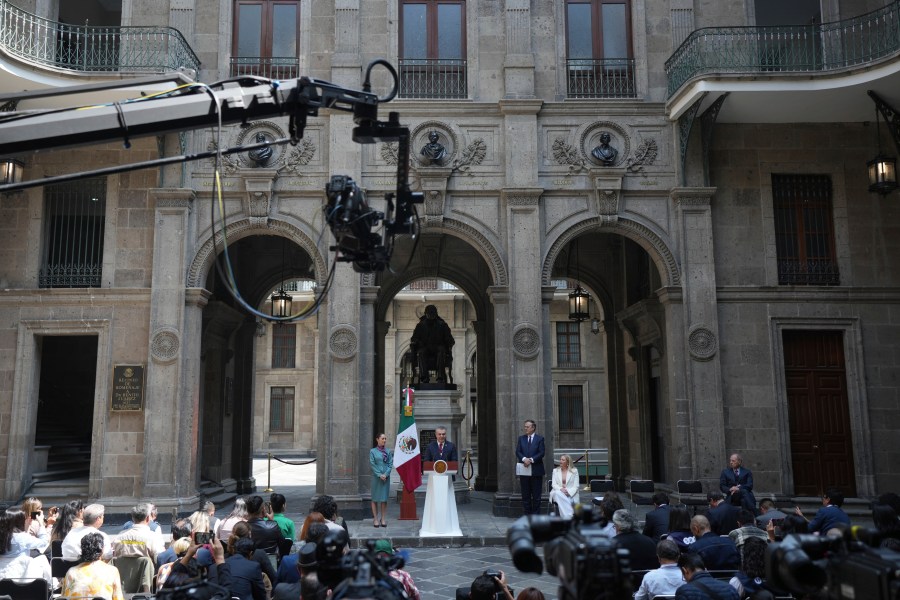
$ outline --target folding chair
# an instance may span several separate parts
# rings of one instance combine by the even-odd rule
[[[610,491],[614,491],[615,487],[613,480],[601,479],[595,479],[590,481],[590,489],[592,496],[592,504],[599,506],[605,493]]]
[[[79,561],[68,561],[60,557],[53,557],[50,561],[52,577],[62,580],[69,569],[79,564]]]
[[[50,595],[49,583],[43,579],[10,579],[0,579],[0,597],[5,595],[16,600],[47,600]]]
[[[655,490],[655,483],[651,480],[631,480],[629,483],[629,488],[632,502],[637,505],[653,505],[652,496]],[[640,494],[650,494],[646,496]]]
[[[676,483],[676,489],[680,497],[681,503],[692,508],[694,515],[696,515],[698,507],[707,506],[708,503],[702,487],[702,483],[698,480],[688,481],[690,480],[678,480]]]

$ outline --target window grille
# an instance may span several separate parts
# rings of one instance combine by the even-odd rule
[[[557,363],[558,367],[581,367],[580,344],[580,324],[577,322],[566,321],[566,322],[556,322],[557,348]]]
[[[272,387],[270,391],[270,432],[277,433],[292,433],[294,429],[294,403],[295,387],[290,387],[281,386],[277,387]]]
[[[272,368],[295,368],[296,344],[296,324],[277,323],[273,325],[272,348]]]
[[[39,274],[39,286],[43,288],[65,288],[100,287],[101,283],[106,204],[106,178],[93,178],[62,184],[46,186],[44,192],[45,205],[43,258]]]
[[[583,389],[581,385],[560,385],[558,388],[558,414],[559,428],[561,432],[583,432]]]
[[[834,238],[832,208],[832,187],[830,177],[826,175],[792,175],[772,174],[774,218],[779,285],[839,285],[839,274],[834,249]]]

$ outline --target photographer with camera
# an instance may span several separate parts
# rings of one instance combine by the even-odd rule
[[[706,570],[703,559],[698,554],[689,553],[681,555],[678,561],[678,565],[686,583],[678,588],[675,593],[676,600],[741,600],[737,590],[727,583],[716,579]]]
[[[496,570],[488,569],[474,580],[470,589],[469,596],[470,600],[514,600],[513,595],[507,584],[505,573],[501,570]]]

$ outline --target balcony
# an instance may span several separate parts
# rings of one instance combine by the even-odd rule
[[[245,76],[256,76],[279,80],[299,78],[299,59],[295,57],[232,57],[230,63],[230,77]]]
[[[705,93],[710,92],[707,104],[724,92],[739,93],[725,103],[718,121],[769,122],[821,122],[870,120],[873,116],[871,101],[865,97],[865,89],[875,89],[885,97],[892,97],[900,84],[900,1],[894,1],[887,6],[863,15],[836,22],[801,26],[733,27],[704,28],[692,32],[665,64],[668,81],[668,111],[671,119],[677,118]]]
[[[25,63],[62,71],[90,73],[155,74],[176,71],[181,67],[198,71],[201,63],[180,32],[170,27],[114,27],[74,26],[49,20],[24,11],[5,0],[0,0],[0,58],[4,54]]]
[[[567,98],[635,98],[634,59],[616,58],[614,59],[567,59]]]
[[[464,99],[468,97],[467,88],[467,61],[463,59],[399,59],[399,77],[400,81],[398,97],[408,99]]]

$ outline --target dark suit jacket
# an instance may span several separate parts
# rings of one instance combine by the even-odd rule
[[[226,563],[231,569],[231,594],[243,600],[266,600],[266,593],[262,577],[262,571],[260,565],[254,561],[248,559],[241,555],[237,554],[226,559]]]
[[[719,536],[711,532],[707,532],[688,547],[688,551],[699,554],[703,559],[705,567],[709,570],[736,570],[740,568],[741,558],[736,546],[730,538]]]
[[[662,535],[668,533],[670,505],[665,504],[647,513],[645,517],[645,525],[643,530],[643,534],[653,539],[654,542],[659,541]]]
[[[425,461],[434,461],[438,460],[453,461],[458,461],[458,454],[456,446],[451,441],[445,441],[442,454],[439,450],[439,446],[437,441],[432,441],[426,448],[421,460]]]
[[[733,530],[738,528],[737,520],[741,507],[732,505],[727,501],[723,501],[717,506],[708,511],[707,516],[712,532],[718,535],[727,535]]]
[[[298,600],[301,596],[300,581],[293,583],[280,583],[276,585],[273,591],[273,600]]]
[[[525,435],[519,436],[516,448],[516,456],[519,463],[523,458],[528,457],[533,459],[532,470],[532,476],[541,476],[545,475],[545,469],[543,461],[545,453],[545,445],[543,436],[534,433],[532,444],[528,445],[528,436]]]
[[[630,553],[629,560],[629,565],[632,570],[650,570],[659,568],[660,564],[656,555],[656,543],[648,537],[636,531],[617,534],[613,539],[621,547],[628,549]]]
[[[710,590],[714,595],[715,600],[738,600],[740,597],[736,589],[726,582],[714,579],[708,572],[698,572],[693,575],[692,581],[677,588],[675,595],[676,600],[708,600],[712,597],[706,593],[706,589]],[[702,589],[700,585],[706,586]]]
[[[757,503],[753,494],[753,479],[752,472],[748,469],[740,467],[738,476],[736,477],[733,470],[729,468],[724,469],[720,475],[720,489],[727,499],[731,496],[730,488],[738,484],[742,491],[748,496],[747,501],[755,508]]]

